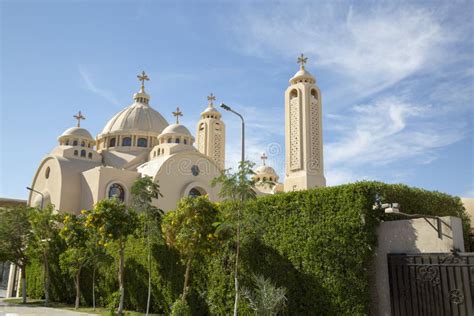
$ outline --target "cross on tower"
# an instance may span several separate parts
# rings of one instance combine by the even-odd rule
[[[209,106],[213,106],[213,101],[217,100],[216,99],[216,97],[212,94],[214,93],[210,93],[209,97],[208,95],[207,98]]]
[[[144,83],[145,81],[149,81],[150,80],[148,76],[145,72],[146,71],[142,71],[142,73],[138,75],[137,76],[137,77],[141,83],[141,90],[144,91]]]
[[[172,112],[173,116],[177,117],[176,118],[176,124],[179,124],[179,117],[184,115],[182,113],[179,108],[178,106],[176,109],[176,111]]]
[[[303,55],[305,54],[302,54],[298,57],[297,62],[299,65],[300,63],[300,67],[303,68],[304,68],[304,64],[308,63],[307,62],[307,60],[308,58]]]
[[[80,110],[78,113],[79,114],[77,114],[72,117],[76,118],[77,122],[78,120],[77,125],[77,127],[80,127],[80,122],[81,120],[85,120],[86,119],[82,114]]]
[[[265,153],[265,151],[260,158],[261,158],[264,166],[266,165],[266,161],[268,158]]]

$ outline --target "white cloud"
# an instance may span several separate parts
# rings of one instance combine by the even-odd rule
[[[462,126],[446,128],[447,125],[436,124],[431,121],[426,121],[426,115],[432,121],[433,115],[431,106],[414,105],[393,97],[379,100],[374,103],[354,106],[350,114],[343,119],[339,118],[330,123],[337,124],[344,124],[344,129],[338,133],[337,141],[326,144],[325,148],[326,162],[332,167],[342,164],[354,166],[367,164],[374,165],[385,165],[400,160],[411,158],[417,158],[419,163],[428,163],[437,157],[435,149],[457,142],[464,136]]]
[[[85,88],[89,91],[103,98],[112,104],[117,105],[119,105],[119,102],[112,92],[99,88],[94,82],[91,75],[90,74],[83,66],[79,65],[78,68],[79,73],[82,80],[85,85]]]

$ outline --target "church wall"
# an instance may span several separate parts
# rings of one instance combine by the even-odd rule
[[[61,167],[56,157],[48,156],[42,160],[32,181],[31,188],[44,194],[44,208],[51,202],[58,209],[61,201],[61,184],[62,180],[61,171]],[[41,201],[41,195],[35,192],[30,192],[28,200],[28,205],[40,207]]]

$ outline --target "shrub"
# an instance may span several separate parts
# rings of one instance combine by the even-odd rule
[[[180,298],[176,300],[171,309],[171,316],[188,316],[192,315],[191,312],[191,310],[186,301]]]

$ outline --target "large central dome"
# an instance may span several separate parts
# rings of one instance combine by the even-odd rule
[[[168,126],[168,123],[161,114],[146,104],[140,103],[135,103],[124,109],[111,118],[105,126],[101,134],[105,134],[127,132],[146,132],[159,135],[164,128]]]

